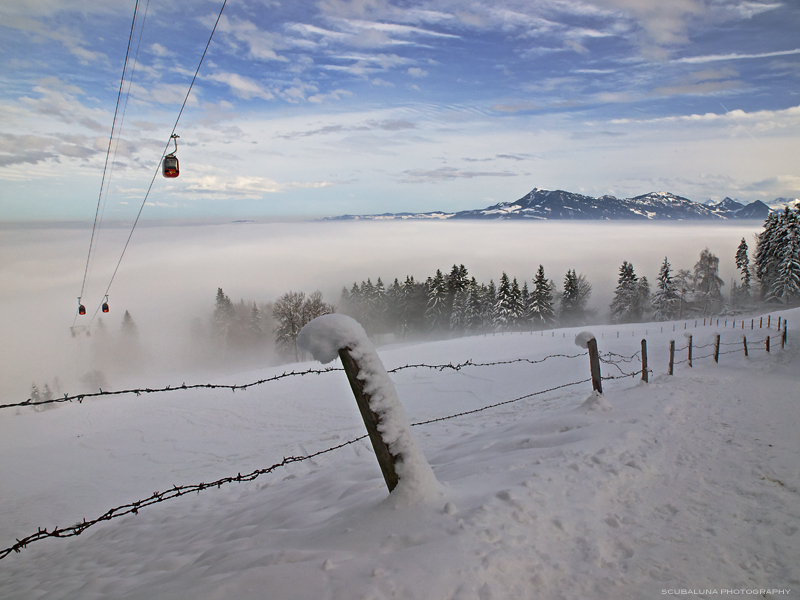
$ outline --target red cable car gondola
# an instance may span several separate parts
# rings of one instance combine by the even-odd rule
[[[180,175],[179,166],[178,158],[174,155],[177,150],[177,138],[180,137],[176,134],[172,134],[171,138],[175,144],[175,150],[171,153],[165,156],[164,157],[162,163],[162,173],[165,178],[176,178]]]
[[[84,315],[86,314],[86,310],[84,305],[79,301],[79,306],[78,311],[79,315]]]
[[[108,297],[106,294],[105,299],[102,305],[102,312],[104,313],[108,313],[109,311]]]

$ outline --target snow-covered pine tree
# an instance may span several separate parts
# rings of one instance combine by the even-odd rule
[[[472,277],[469,286],[469,302],[467,322],[468,329],[471,331],[480,331],[483,327],[484,300],[484,296],[486,292],[486,286],[479,285],[475,277]]]
[[[427,304],[425,314],[425,319],[429,329],[434,330],[445,330],[449,328],[449,319],[447,309],[448,294],[445,279],[441,271],[437,269],[436,275],[428,280]]]
[[[530,309],[531,295],[526,279],[523,283],[521,290],[520,297],[522,305],[521,307],[520,324],[526,330],[530,328],[532,322]]]
[[[450,329],[455,332],[462,332],[468,329],[469,325],[469,313],[470,295],[469,288],[465,288],[456,290],[450,313]]]
[[[666,256],[659,272],[657,286],[657,290],[652,299],[653,319],[657,321],[667,321],[675,318],[678,310],[679,297],[677,289],[671,274],[671,267]]]
[[[785,304],[794,304],[800,296],[800,230],[799,213],[795,211],[789,211],[787,207],[778,230],[777,235],[780,241],[780,248],[778,252],[778,259],[777,273],[772,286],[772,296]]]
[[[632,263],[624,261],[619,270],[618,286],[617,286],[614,297],[610,306],[611,314],[611,321],[614,323],[624,323],[637,321],[640,316],[638,304],[639,291],[638,286],[638,278],[635,274]]]
[[[745,305],[749,303],[750,296],[751,282],[750,263],[748,255],[748,246],[743,236],[737,250],[735,257],[736,266],[741,273],[741,284],[738,288],[736,302],[740,305]]]
[[[649,282],[646,276],[642,276],[639,280],[636,291],[636,300],[634,313],[638,322],[645,320],[645,316],[650,310],[650,306],[651,290]]]
[[[779,232],[783,220],[789,211],[787,207],[783,214],[770,213],[765,221],[763,231],[758,234],[754,259],[754,273],[760,284],[760,293],[762,301],[772,297],[773,284],[777,276],[779,262],[781,243]]]
[[[495,317],[497,297],[497,287],[491,279],[483,294],[482,328],[486,331],[493,331],[495,327]]]
[[[507,330],[513,327],[515,321],[514,308],[514,299],[512,293],[512,289],[511,282],[507,274],[504,271],[501,276],[499,285],[497,289],[497,294],[495,306],[494,323],[495,328],[499,330]]]
[[[535,326],[539,328],[543,328],[551,326],[555,323],[555,313],[553,301],[553,289],[550,281],[546,278],[544,268],[540,265],[533,281],[534,285],[530,300],[530,312],[532,320]]]

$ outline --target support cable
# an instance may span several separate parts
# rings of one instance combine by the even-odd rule
[[[95,236],[100,208],[111,149],[114,131],[122,93],[127,65],[134,32],[136,19],[138,11],[139,0],[136,0],[129,38],[120,83],[113,121],[107,149],[100,189],[87,258],[83,280],[79,297],[79,303],[82,298],[84,293]],[[78,313],[77,311],[73,322],[73,328],[77,320]]]
[[[224,0],[196,70],[184,99],[170,136],[165,146],[155,170],[152,178],[131,230],[114,271],[107,287],[104,295],[107,296],[112,285],[136,227],[138,223],[151,191],[161,166],[161,162],[165,156],[176,130],[204,60],[228,0]],[[94,313],[92,321],[97,314],[102,303]]]

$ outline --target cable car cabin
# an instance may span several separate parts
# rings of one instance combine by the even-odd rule
[[[86,314],[86,310],[84,305],[80,304],[79,303],[79,307],[78,311],[79,315],[84,315]]]
[[[104,313],[108,313],[109,311],[109,306],[107,302],[104,302],[102,305],[102,312]]]
[[[162,164],[162,170],[164,178],[177,178],[179,175],[179,163],[178,159],[173,153],[164,157]]]

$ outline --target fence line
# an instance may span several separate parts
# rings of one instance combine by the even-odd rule
[[[279,462],[263,469],[257,469],[248,474],[224,477],[213,482],[176,486],[163,492],[155,492],[150,497],[111,509],[99,517],[89,521],[84,520],[70,527],[61,528],[57,527],[49,531],[45,528],[39,528],[36,533],[21,539],[17,539],[15,544],[0,551],[0,561],[13,552],[18,553],[33,542],[52,537],[59,538],[68,538],[80,535],[87,529],[99,523],[131,514],[137,514],[140,509],[194,492],[215,488],[219,489],[224,484],[235,482],[247,482],[291,464],[308,460],[345,447],[367,438],[366,434],[342,443],[308,455],[297,457],[293,456],[285,457]],[[420,426],[452,419],[473,414],[526,399],[560,389],[589,382],[592,379],[585,379],[530,393],[522,396],[483,407],[425,421],[412,423],[411,426]]]
[[[263,469],[258,469],[244,475],[224,477],[212,482],[179,486],[175,485],[169,490],[154,493],[150,497],[111,509],[99,517],[89,521],[84,520],[70,527],[53,529],[39,528],[36,533],[16,541],[13,545],[0,551],[0,561],[13,552],[18,553],[33,542],[52,537],[61,538],[76,537],[94,525],[131,514],[137,514],[140,509],[193,492],[197,492],[235,482],[247,482],[291,464],[306,461],[348,446],[368,437],[364,435],[308,455],[284,457],[281,461]],[[299,372],[294,371],[242,385],[201,384],[153,389],[123,390],[112,392],[100,392],[37,402],[28,401],[21,403],[0,406],[6,408],[13,406],[27,406],[76,400],[80,403],[84,398],[104,395],[135,394],[206,388],[243,389],[292,376],[319,374],[344,370],[336,366],[323,369],[315,369]],[[483,407],[410,424],[414,426],[422,426],[474,414],[561,389],[590,382],[592,378],[563,384]],[[539,360],[519,359],[489,363],[475,363],[470,360],[463,363],[435,365],[421,364],[407,365],[388,370],[392,373],[411,368],[427,368],[442,371],[449,369],[457,371],[466,367],[494,366],[524,362],[532,364],[542,363],[550,358],[561,357],[573,359],[585,356],[588,352],[573,355],[549,355]],[[631,362],[642,355],[638,351],[629,357],[609,352],[599,359],[604,363],[614,365],[621,374],[601,377],[601,380],[613,380],[636,376],[653,370],[645,368],[631,373],[625,373],[618,364]],[[693,358],[699,360],[712,357],[716,354],[732,354],[743,350],[719,352],[715,347],[715,353]],[[785,328],[782,334],[767,337],[763,342],[769,352],[767,342],[773,338],[785,340]],[[694,348],[703,348],[717,344],[705,344]],[[688,362],[687,358],[672,364]]]
[[[138,396],[145,394],[198,389],[229,389],[233,392],[295,376],[317,375],[344,370],[340,367],[328,367],[321,369],[311,369],[304,371],[292,371],[244,384],[183,384],[175,386],[169,385],[159,388],[141,388],[112,391],[103,391],[73,395],[66,394],[62,397],[36,401],[31,398],[21,402],[0,405],[0,409],[17,407],[34,406],[75,401],[80,403],[87,398],[131,394]],[[504,361],[481,363],[474,362],[470,359],[462,363],[455,364],[451,363],[435,365],[423,364],[409,364],[391,369],[386,372],[393,373],[412,368],[425,368],[442,371],[449,369],[459,371],[466,367],[482,367],[504,365],[519,363],[538,364],[552,358],[566,358],[571,359],[586,355],[586,351],[575,355],[559,354],[548,355],[540,359],[517,358]]]

